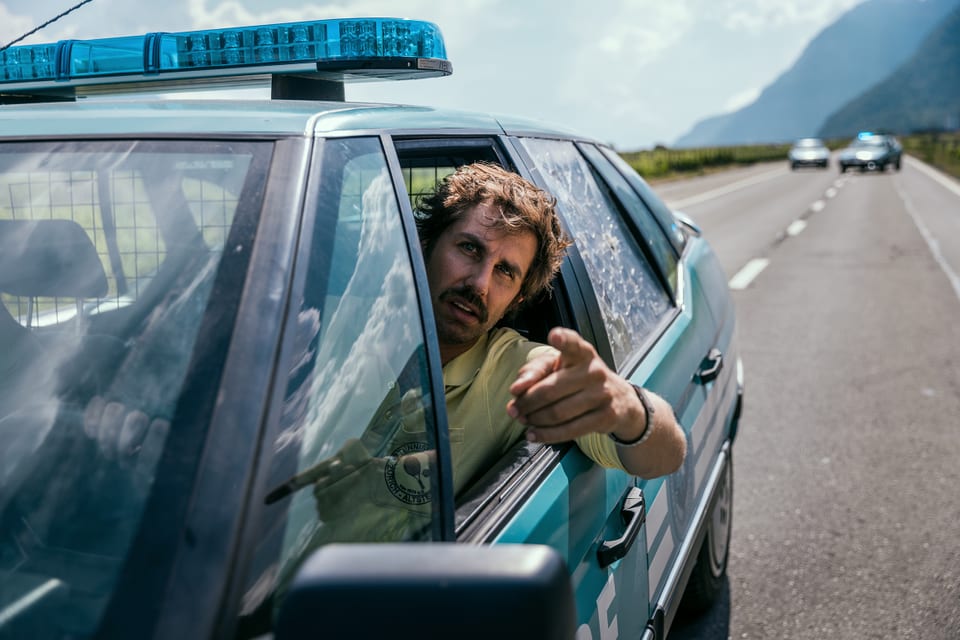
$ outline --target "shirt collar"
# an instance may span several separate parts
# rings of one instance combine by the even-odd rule
[[[444,385],[448,387],[459,387],[471,382],[476,376],[485,360],[489,336],[489,332],[482,335],[473,346],[447,363],[443,368]]]

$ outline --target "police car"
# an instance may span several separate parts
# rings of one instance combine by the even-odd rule
[[[440,30],[432,23],[388,18],[359,18],[24,45],[0,51],[0,482],[0,638],[219,638],[386,637],[663,638],[680,609],[707,608],[724,583],[731,526],[733,455],[743,387],[731,298],[718,260],[694,223],[669,209],[610,146],[532,121],[419,107],[345,102],[345,82],[441,76],[452,71]],[[557,324],[577,329],[620,374],[668,399],[687,435],[689,452],[681,469],[665,478],[643,480],[592,464],[574,445],[546,446],[523,442],[457,496],[452,489],[449,446],[462,435],[447,419],[436,335],[413,213],[419,197],[458,166],[475,161],[497,162],[553,193],[574,244],[549,295],[512,320],[513,327],[536,340]],[[400,408],[386,401],[402,385],[406,415],[419,415],[419,441],[379,452],[384,486],[368,493],[351,486],[351,443],[363,438],[375,415]],[[236,88],[253,84],[270,87],[270,100],[175,98],[179,90]],[[406,526],[397,509],[430,504],[429,526]],[[325,492],[323,470],[338,466],[343,498]],[[316,531],[337,525],[331,544],[307,544]],[[394,504],[377,502],[385,490]]]

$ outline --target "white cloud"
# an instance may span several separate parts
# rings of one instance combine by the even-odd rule
[[[18,38],[35,26],[34,20],[31,16],[25,15],[19,15],[9,10],[5,4],[0,3],[0,46],[6,45],[16,38]]]
[[[865,0],[725,0],[718,2],[711,0],[703,0],[703,8],[726,29],[754,34],[763,32],[767,30],[806,24],[817,25],[827,22]]]
[[[595,29],[585,29],[587,36],[598,33],[595,45],[597,51],[604,55],[625,56],[635,64],[647,64],[655,60],[666,50],[682,39],[694,21],[694,15],[684,3],[645,2],[625,2],[614,12],[594,12],[595,16],[602,17]],[[588,38],[585,44],[591,44]]]

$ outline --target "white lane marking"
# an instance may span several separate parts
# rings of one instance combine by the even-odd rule
[[[960,184],[945,175],[941,172],[921,161],[911,156],[904,156],[907,163],[925,173],[930,177],[955,194],[960,196]]]
[[[809,208],[812,212],[817,213],[821,211],[825,208],[826,204],[823,200],[817,200],[811,204]]]
[[[838,188],[831,187],[826,190],[825,195],[826,198],[831,199],[836,196],[838,192]]]
[[[923,222],[913,205],[911,199],[897,184],[896,189],[898,194],[903,202],[908,213],[914,222],[928,246],[934,258],[947,277],[956,295],[960,300],[960,277],[947,261],[940,250],[939,242],[929,230]]]
[[[741,290],[746,288],[769,264],[769,260],[764,258],[756,258],[751,260],[730,280],[728,285],[731,290]]]
[[[740,189],[772,178],[786,173],[789,171],[783,167],[763,173],[705,192],[680,200],[668,202],[668,206],[673,209],[682,209],[689,206],[700,203],[713,198],[733,192]]]
[[[786,230],[787,235],[792,236],[797,236],[805,229],[807,225],[806,221],[798,219],[791,223]]]

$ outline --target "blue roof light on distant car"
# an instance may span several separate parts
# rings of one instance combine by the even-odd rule
[[[51,44],[18,46],[0,52],[0,90],[39,89],[52,90],[59,85],[109,84],[163,79],[164,74],[175,74],[182,79],[185,73],[197,77],[309,73],[335,80],[368,80],[449,75],[452,71],[441,32],[435,24],[429,22],[388,18],[361,18],[300,22],[185,32],[161,33],[88,40],[66,40]]]

